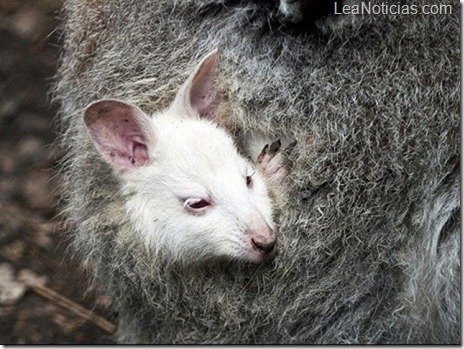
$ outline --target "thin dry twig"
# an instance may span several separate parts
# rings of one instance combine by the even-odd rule
[[[45,286],[36,284],[37,285],[30,285],[33,290],[38,294],[45,298],[49,299],[57,304],[62,307],[87,320],[92,322],[107,332],[113,334],[117,329],[116,325],[100,316],[95,314],[78,304],[61,295],[49,288]]]

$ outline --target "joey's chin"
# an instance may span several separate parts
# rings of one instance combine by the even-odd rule
[[[275,248],[271,251],[270,252],[266,252],[261,250],[259,250],[253,247],[249,247],[246,252],[246,257],[244,258],[246,261],[251,262],[257,264],[272,260],[276,257],[277,252]]]

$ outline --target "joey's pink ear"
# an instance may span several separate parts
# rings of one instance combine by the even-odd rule
[[[216,119],[216,113],[217,101],[215,100],[216,96],[216,90],[214,84],[219,59],[217,50],[214,50],[205,57],[203,59],[197,66],[183,85],[176,96],[173,106],[182,112],[186,112],[187,114],[196,113],[203,118],[212,119]]]
[[[96,147],[106,161],[119,171],[124,172],[140,166],[146,165],[150,163],[150,159],[148,153],[148,144],[153,141],[153,131],[148,116],[137,107],[124,101],[107,99],[108,100],[100,100],[90,104],[86,109],[84,115],[84,120],[89,130]]]

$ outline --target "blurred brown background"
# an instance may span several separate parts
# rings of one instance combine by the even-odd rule
[[[54,143],[58,134],[56,120],[57,105],[51,103],[50,92],[58,63],[60,48],[59,14],[64,0],[0,0],[0,255],[0,344],[18,344],[55,343],[59,344],[110,343],[109,334],[94,323],[79,316],[56,301],[41,296],[32,287],[27,287],[18,280],[19,275],[34,273],[39,276],[46,287],[109,320],[113,320],[109,299],[103,296],[97,297],[93,291],[88,291],[88,282],[76,262],[71,261],[70,255],[66,253],[66,235],[60,228],[59,206],[57,207],[59,180],[57,168],[61,153]]]

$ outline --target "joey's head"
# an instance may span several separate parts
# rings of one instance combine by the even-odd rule
[[[215,51],[204,58],[180,89],[174,101],[169,108],[150,117],[133,104],[118,100],[101,100],[88,105],[84,118],[94,144],[104,160],[110,164],[121,181],[126,199],[126,210],[135,227],[137,234],[157,255],[184,263],[191,263],[216,259],[231,259],[258,262],[271,258],[274,253],[276,240],[272,215],[272,207],[263,175],[252,163],[239,154],[231,137],[217,122],[214,80],[218,57]]]

